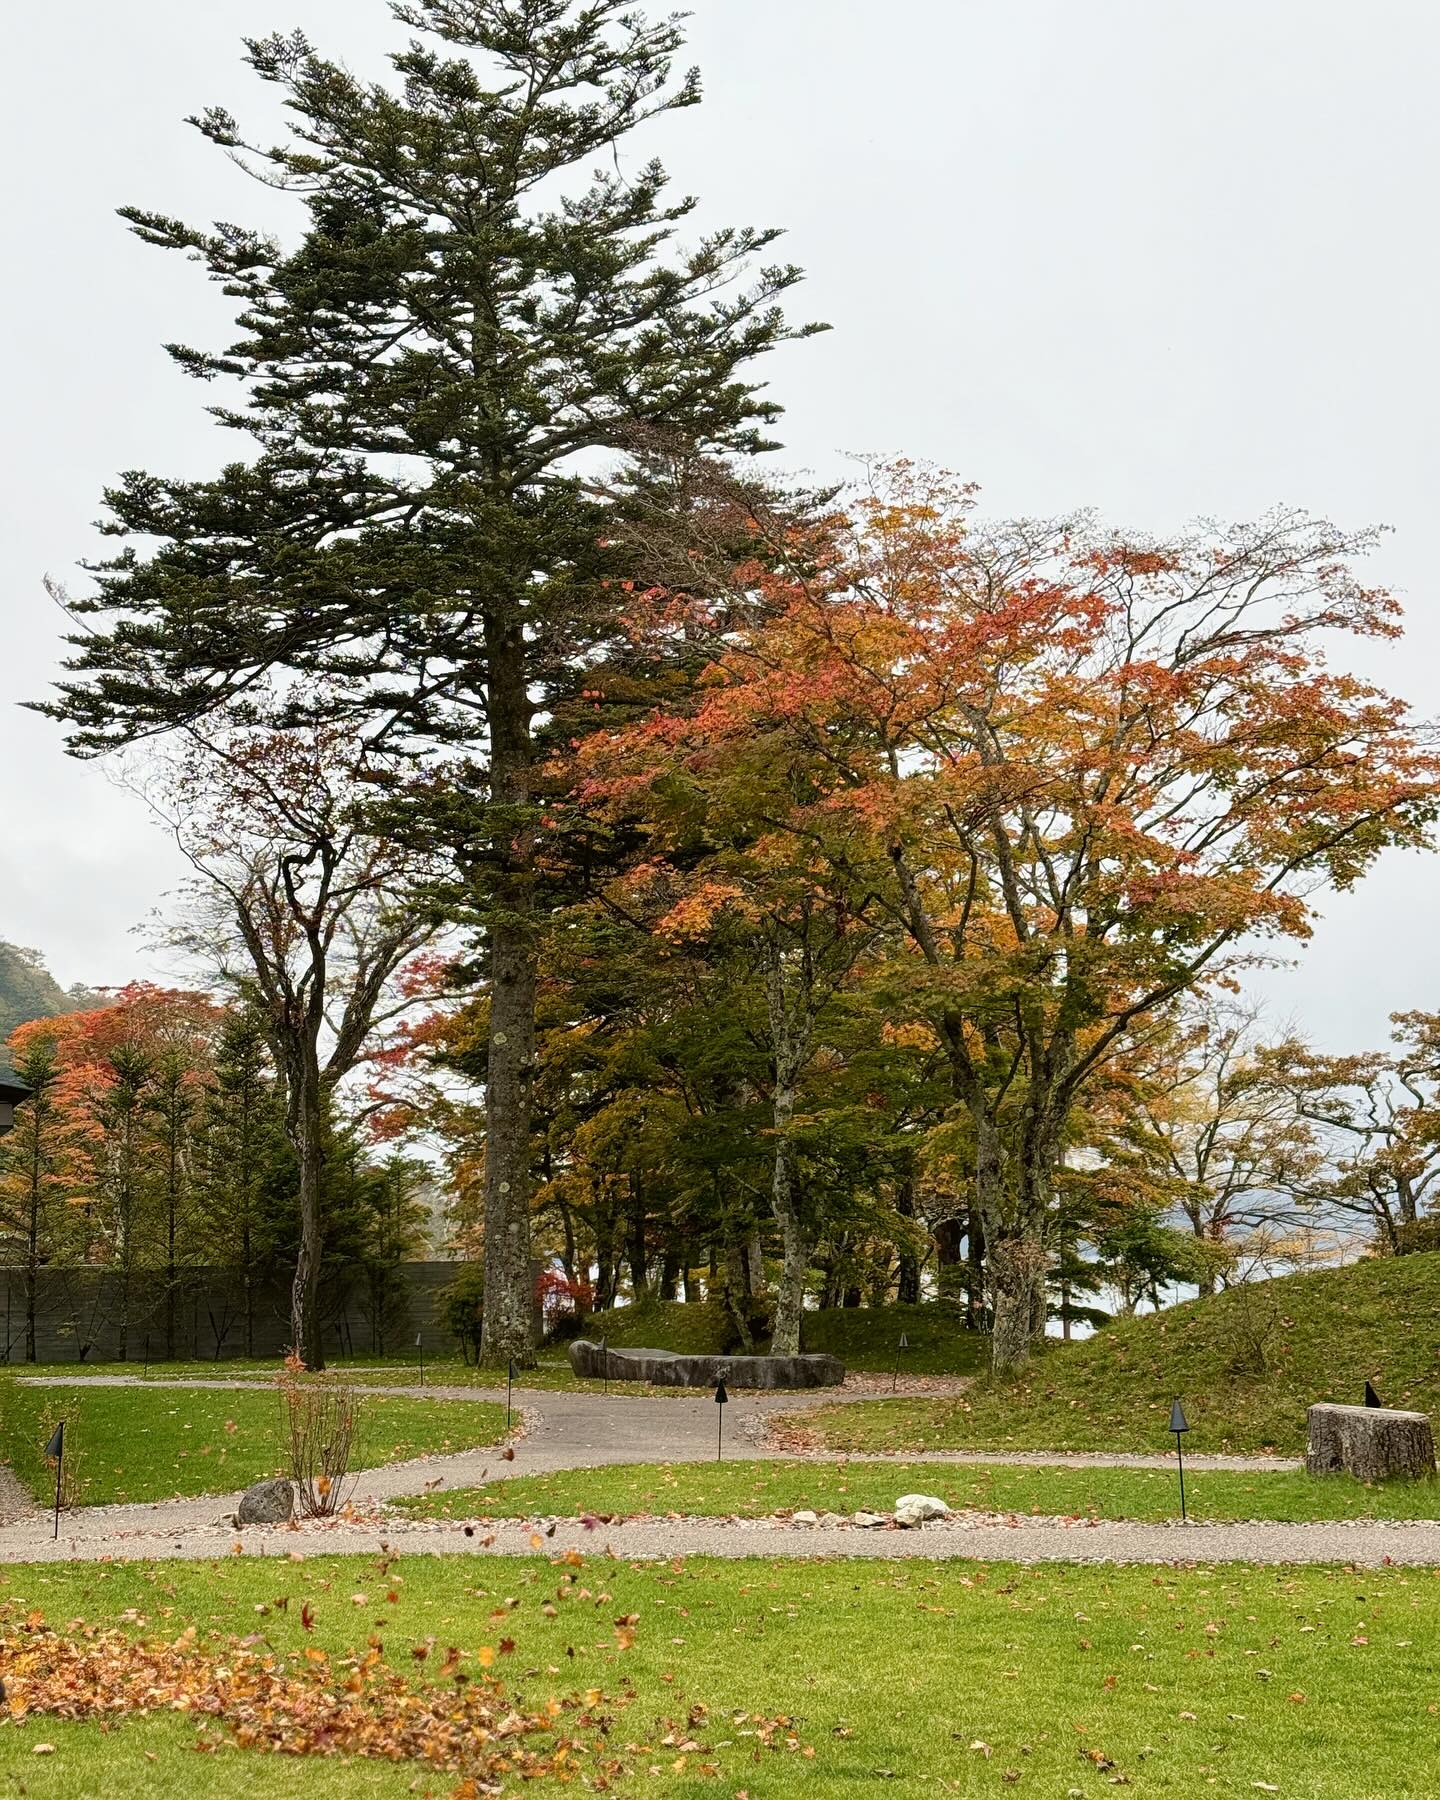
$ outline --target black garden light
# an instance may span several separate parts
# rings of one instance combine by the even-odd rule
[[[13,1128],[15,1108],[30,1096],[32,1091],[28,1084],[21,1081],[9,1064],[0,1059],[0,1137],[9,1132]]]
[[[717,1462],[722,1459],[723,1449],[723,1428],[724,1408],[729,1398],[724,1378],[719,1378],[716,1383],[714,1401],[717,1406]]]
[[[602,1360],[602,1377],[604,1385],[604,1392],[608,1397],[610,1370],[608,1344],[608,1336],[602,1336],[600,1343],[600,1348]]]
[[[1183,1467],[1183,1435],[1190,1429],[1179,1398],[1177,1396],[1173,1401],[1169,1425],[1170,1432],[1175,1436],[1179,1471],[1179,1483],[1182,1523],[1187,1519]]]
[[[54,1512],[54,1538],[58,1541],[58,1533],[63,1481],[63,1467],[65,1424],[62,1419],[58,1424],[44,1452],[46,1459],[54,1461],[56,1466],[56,1482]]]
[[[892,1382],[892,1394],[898,1390],[898,1374],[902,1354],[909,1349],[908,1336],[902,1332],[897,1345]]]
[[[425,1385],[425,1372],[423,1346],[423,1333],[417,1333],[415,1344],[418,1353],[419,1367],[419,1383],[422,1389]]]
[[[507,1432],[510,1428],[512,1413],[512,1389],[515,1370],[513,1356],[508,1359],[507,1366]]]

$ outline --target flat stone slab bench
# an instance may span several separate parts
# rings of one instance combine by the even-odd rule
[[[840,1359],[827,1355],[769,1356],[684,1355],[652,1348],[605,1348],[590,1340],[578,1339],[569,1344],[568,1355],[573,1373],[582,1377],[700,1388],[710,1387],[720,1380],[738,1389],[799,1389],[843,1384],[846,1369]]]
[[[1391,1477],[1428,1478],[1436,1474],[1435,1449],[1430,1419],[1426,1413],[1394,1409],[1323,1403],[1308,1407],[1306,1472],[1313,1475],[1344,1472],[1366,1482]]]

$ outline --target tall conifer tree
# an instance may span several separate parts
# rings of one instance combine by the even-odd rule
[[[189,254],[238,302],[239,337],[221,354],[170,345],[182,368],[239,390],[216,417],[255,440],[258,453],[205,483],[131,472],[108,494],[108,531],[129,543],[96,570],[67,684],[46,710],[67,723],[74,752],[92,754],[241,702],[283,724],[315,713],[352,715],[378,771],[444,759],[446,783],[427,782],[428,830],[453,842],[488,981],[485,1353],[530,1357],[529,1207],[537,917],[532,780],[534,719],[613,630],[618,559],[587,477],[596,452],[632,452],[658,432],[713,451],[756,450],[777,410],[750,377],[752,360],[792,335],[776,301],[800,276],[786,265],[746,273],[777,233],[723,228],[680,250],[673,239],[696,202],[669,199],[661,165],[637,159],[624,141],[647,122],[700,100],[698,74],[670,77],[682,40],[677,18],[651,23],[621,0],[419,0],[392,9],[418,36],[394,57],[395,84],[367,84],[295,34],[248,42],[251,66],[285,97],[292,135],[273,148],[249,142],[229,113],[212,109],[193,121],[210,142],[304,201],[306,228],[294,246],[233,224],[202,230],[147,210],[123,214],[145,241]]]

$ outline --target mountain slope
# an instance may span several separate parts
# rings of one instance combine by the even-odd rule
[[[70,1011],[83,1002],[66,993],[47,971],[38,953],[0,940],[0,1043],[19,1025],[33,1019],[53,1016]]]

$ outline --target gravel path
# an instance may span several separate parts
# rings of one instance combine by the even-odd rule
[[[0,1560],[33,1562],[150,1559],[209,1559],[235,1553],[287,1558],[390,1552],[421,1555],[530,1556],[539,1548],[553,1557],[573,1548],[586,1555],[645,1562],[697,1555],[733,1559],[911,1558],[1108,1564],[1321,1563],[1360,1567],[1440,1564],[1440,1524],[1358,1522],[1311,1524],[1141,1524],[1024,1519],[1004,1522],[990,1515],[964,1515],[916,1530],[798,1527],[787,1522],[672,1520],[607,1525],[588,1531],[577,1520],[561,1521],[552,1536],[514,1521],[466,1528],[460,1522],[381,1519],[287,1529],[253,1527],[242,1532],[151,1524],[148,1529],[105,1530],[99,1519],[66,1520],[59,1543],[51,1541],[45,1521],[6,1529]]]
[[[52,1538],[50,1516],[29,1506],[17,1517],[5,1502],[19,1484],[0,1485],[0,1562],[167,1557],[207,1558],[233,1551],[273,1555],[376,1552],[386,1543],[414,1554],[533,1555],[531,1526],[514,1522],[473,1526],[468,1536],[462,1522],[417,1519],[385,1512],[387,1498],[520,1476],[615,1464],[707,1461],[715,1454],[716,1408],[707,1398],[657,1408],[646,1398],[516,1389],[523,1422],[509,1461],[498,1447],[386,1466],[360,1475],[353,1497],[354,1518],[286,1530],[250,1528],[238,1533],[229,1522],[238,1495],[84,1509],[64,1516],[58,1544]],[[1140,1562],[1215,1561],[1440,1564],[1440,1522],[1141,1524],[968,1514],[912,1531],[835,1526],[803,1527],[784,1521],[665,1520],[617,1523],[589,1532],[576,1520],[559,1521],[542,1547],[553,1554],[571,1547],[635,1560],[687,1555],[787,1557],[958,1557],[1020,1561]],[[737,1395],[725,1410],[725,1450],[732,1459],[758,1454],[777,1460],[815,1460],[814,1453],[772,1451],[761,1443],[770,1416],[797,1404],[793,1394]],[[1173,1467],[1174,1456],[955,1451],[910,1458],[956,1464],[1154,1468]],[[1291,1459],[1194,1456],[1185,1459],[1194,1469],[1289,1470],[1298,1465]],[[404,1385],[375,1391],[445,1399],[494,1401],[497,1392],[469,1387]],[[134,1385],[133,1376],[88,1377],[95,1386]],[[226,1381],[225,1386],[266,1386],[268,1382]],[[212,1387],[199,1381],[148,1385]],[[898,1457],[848,1458],[885,1463]]]

